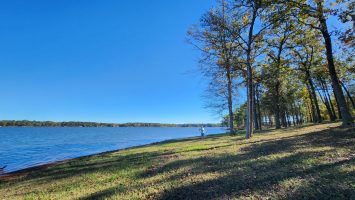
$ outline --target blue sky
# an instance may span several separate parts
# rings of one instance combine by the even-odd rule
[[[108,122],[156,122],[171,123],[220,122],[219,118],[210,111],[203,108],[203,94],[206,84],[198,72],[198,64],[199,52],[186,43],[186,31],[192,24],[198,23],[200,16],[214,4],[214,0],[180,0],[176,1],[156,0],[149,1],[143,0],[107,0],[103,1],[91,0],[31,1],[9,0],[0,2],[0,54],[1,78],[0,119],[16,119],[66,121],[70,120]]]
[[[0,108],[0,119],[33,120],[119,122],[205,123],[220,121],[220,117],[204,107],[203,95],[206,85],[198,70],[199,52],[186,42],[186,32],[191,25],[198,23],[201,16],[215,4],[215,0],[176,0],[172,1],[162,0],[74,0],[49,1],[45,0],[2,0],[0,4],[0,83],[1,87]],[[246,98],[243,91],[236,99],[240,104]],[[329,24],[331,29],[340,24],[332,19]]]

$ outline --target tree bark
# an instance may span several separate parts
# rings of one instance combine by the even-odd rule
[[[253,107],[254,127],[255,130],[259,130],[258,114],[257,112],[256,101],[256,84],[253,84],[253,97],[254,95]]]
[[[287,122],[286,117],[284,109],[281,113],[281,122],[283,127],[287,128]]]
[[[343,125],[348,125],[353,124],[353,119],[350,113],[348,107],[347,109],[345,98],[339,82],[334,63],[332,48],[332,43],[330,35],[327,27],[326,20],[323,13],[323,1],[318,1],[317,4],[318,18],[320,25],[320,30],[323,36],[325,43],[326,51],[326,55],[328,63],[328,70],[332,81],[332,85],[333,91],[336,97],[337,103],[339,107],[342,118]]]
[[[352,97],[351,96],[350,92],[349,92],[345,86],[345,85],[341,80],[340,83],[342,86],[347,95],[350,100],[352,104],[352,106],[355,110],[355,103]]]
[[[297,126],[298,125],[300,125],[300,119],[299,115],[298,110],[295,104],[294,105],[293,107],[295,112],[295,118]]]
[[[254,25],[256,18],[258,8],[253,8],[253,10],[252,17],[249,29],[247,47],[247,75],[247,121],[246,134],[246,138],[248,138],[252,137],[253,131],[253,102],[254,98],[253,91],[253,85],[252,70],[251,55],[253,39],[253,35]]]
[[[310,77],[309,82],[311,90],[311,92],[313,100],[315,106],[316,116],[317,122],[320,123],[322,122],[322,117],[320,111],[319,105],[317,97],[315,90],[315,87],[314,87],[312,79]]]
[[[259,130],[262,130],[262,119],[260,107],[260,95],[258,85],[257,83],[256,88],[256,103],[258,115],[259,126]]]
[[[291,114],[293,126],[296,126],[296,118],[295,117],[296,113],[294,105],[294,103],[291,103]]]
[[[328,92],[329,91],[326,91],[327,97],[329,100],[329,101],[333,114],[335,118],[336,121],[337,117],[335,110],[334,105]]]
[[[322,117],[320,111],[318,102],[315,90],[314,84],[310,74],[310,72],[307,68],[306,73],[307,79],[309,86],[311,97],[312,99],[313,97],[313,102],[315,107],[316,115],[316,121],[319,123],[323,122],[322,121]]]
[[[321,86],[324,100],[324,102],[327,108],[331,121],[335,121],[336,119],[336,115],[334,111],[334,108],[332,104],[331,100],[329,96],[328,90],[326,84],[326,82],[321,78],[319,78],[320,86]],[[320,92],[319,91],[320,97],[322,96]]]
[[[307,110],[309,111],[308,114],[308,122],[314,122],[313,114],[313,110],[309,109],[307,105]]]
[[[231,75],[230,66],[226,66],[227,72],[227,77],[228,97],[228,101],[229,119],[229,125],[230,132],[232,135],[235,131],[234,130],[234,120],[233,105],[232,94],[233,96],[232,87],[232,79]]]
[[[334,90],[333,92],[335,99],[337,107],[337,108],[339,119],[342,119],[341,111],[340,107],[338,103],[337,97],[335,95]]]
[[[277,81],[277,82],[275,86],[275,90],[274,103],[274,109],[275,123],[276,129],[280,129],[281,128],[280,115],[280,101],[279,86],[280,84],[278,80]]]
[[[301,126],[303,124],[305,120],[304,119],[304,114],[302,112],[300,104],[298,107],[298,111],[300,123]]]
[[[335,119],[332,112],[331,108],[329,104],[329,102],[326,96],[324,94],[324,97],[318,89],[318,91],[319,95],[321,100],[326,107],[327,111],[331,121],[334,121]]]
[[[329,93],[328,90],[327,84],[322,78],[321,80],[321,84],[326,97],[328,99],[330,107],[334,117],[334,120],[338,119],[337,118],[336,112],[335,111],[334,106]]]
[[[311,119],[313,123],[316,123],[317,121],[316,110],[314,104],[311,90],[309,84],[307,84],[308,94],[309,92],[309,97],[311,105],[311,114],[312,118]]]

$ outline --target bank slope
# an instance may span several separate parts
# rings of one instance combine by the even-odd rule
[[[0,199],[232,199],[243,199],[247,198],[262,199],[270,198],[275,199],[308,199],[312,198],[345,199],[355,199],[355,127],[342,127],[337,123],[332,124],[310,125],[302,127],[279,130],[263,131],[257,134],[251,139],[247,140],[242,136],[217,135],[204,138],[192,138],[171,141],[76,159],[38,169],[30,170],[0,178]]]

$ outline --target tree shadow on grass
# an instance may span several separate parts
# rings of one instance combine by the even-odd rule
[[[331,129],[331,130],[316,132],[309,134],[285,138],[282,140],[263,140],[255,142],[250,145],[237,154],[221,154],[217,156],[197,157],[199,158],[177,160],[169,162],[160,167],[154,168],[139,174],[137,178],[147,178],[157,176],[163,174],[170,174],[168,178],[157,182],[154,184],[161,184],[178,180],[183,179],[189,176],[196,177],[203,176],[210,173],[220,173],[222,176],[205,180],[196,180],[195,182],[187,184],[180,184],[167,190],[163,193],[153,195],[151,199],[203,199],[207,200],[218,199],[244,198],[252,195],[257,198],[263,198],[265,194],[271,194],[268,197],[280,199],[353,199],[355,196],[354,191],[350,183],[355,181],[355,176],[354,172],[348,173],[340,168],[346,166],[353,166],[355,162],[354,157],[340,158],[326,162],[326,153],[334,153],[334,148],[347,147],[353,150],[355,145],[353,134],[355,133],[354,129]],[[82,199],[105,199],[119,194],[115,188],[111,188],[98,192]],[[296,150],[308,147],[315,149],[308,151],[295,153]],[[281,188],[281,185],[293,180],[297,182]],[[264,156],[277,155],[274,159],[263,159]],[[306,164],[309,159],[319,159],[314,163]],[[178,170],[189,168],[188,172]],[[321,150],[316,149],[316,148],[328,147]]]
[[[173,188],[156,197],[156,199],[203,199],[207,200],[211,199],[226,199],[242,197],[253,195],[262,199],[262,194],[267,194],[273,190],[284,181],[296,178],[305,179],[309,179],[306,188],[301,185],[295,185],[297,191],[288,191],[281,193],[272,194],[272,198],[281,198],[286,195],[288,199],[350,199],[354,197],[354,193],[350,185],[343,184],[342,178],[349,175],[336,169],[338,167],[347,164],[354,164],[354,159],[341,161],[335,163],[316,166],[303,170],[298,169],[294,164],[308,157],[313,157],[310,155],[296,155],[289,157],[280,159],[274,162],[265,162],[262,167],[269,168],[273,168],[272,172],[259,171],[255,167],[251,169],[240,169],[226,175],[218,178],[195,183]],[[330,175],[336,176],[331,180],[326,177]],[[333,184],[323,184],[329,182]],[[251,164],[256,164],[252,162]]]
[[[155,199],[226,199],[242,197],[246,197],[252,195],[256,197],[263,198],[265,194],[270,194],[272,198],[287,199],[350,199],[355,197],[354,191],[350,183],[355,183],[354,171],[350,174],[340,169],[343,165],[353,166],[355,162],[353,155],[328,161],[326,153],[334,153],[334,148],[347,147],[352,150],[354,149],[354,129],[330,129],[332,130],[316,132],[309,134],[287,138],[283,140],[269,141],[253,144],[244,149],[240,154],[215,156],[173,161],[161,167],[148,172],[141,176],[155,176],[163,173],[172,174],[166,181],[178,180],[186,177],[186,172],[173,173],[179,169],[186,168],[190,169],[187,174],[192,177],[202,177],[210,173],[219,173],[223,176],[202,181],[196,180],[195,182],[181,186],[174,187],[161,194],[157,195]],[[293,179],[298,180],[302,180],[307,184],[291,184],[289,189],[279,186],[288,181]],[[297,149],[310,147],[311,150],[302,152],[294,153]],[[277,155],[281,155],[272,159],[263,159],[263,156]],[[269,191],[280,188],[286,191]],[[313,149],[311,148],[317,148],[328,147],[323,150]]]
[[[78,200],[92,200],[105,199],[110,197],[116,194],[121,193],[126,191],[125,187],[122,185],[117,185],[119,186],[109,188],[92,194],[84,197],[78,198]]]

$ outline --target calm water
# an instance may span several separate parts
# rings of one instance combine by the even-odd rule
[[[198,128],[130,128],[126,127],[112,128],[39,128],[26,127],[24,128],[16,127],[4,127],[0,129],[0,167],[7,165],[4,172],[9,172],[29,167],[56,161],[113,150],[151,143],[165,140],[195,136],[199,136],[199,132]],[[207,134],[215,134],[225,132],[225,128],[206,128]]]

